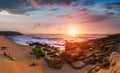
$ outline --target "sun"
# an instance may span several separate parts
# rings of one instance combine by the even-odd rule
[[[71,29],[70,27],[68,34],[72,36],[76,36],[78,33],[78,32],[77,28],[73,27]]]
[[[71,35],[77,34],[77,33],[76,29],[71,29],[70,32]]]

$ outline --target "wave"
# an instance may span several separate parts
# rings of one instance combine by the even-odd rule
[[[21,42],[23,46],[23,44],[26,45],[28,44],[25,42],[31,42],[29,41],[36,42],[37,42],[45,44],[56,45],[60,45],[58,46],[62,45],[63,46],[65,42],[65,40],[70,40],[78,42],[84,41],[92,39],[101,38],[107,36],[105,35],[83,35],[76,37],[69,37],[69,38],[63,35],[50,35],[46,34],[48,35],[27,35],[13,36],[9,36],[9,38],[10,38],[16,42],[16,43],[21,44]]]

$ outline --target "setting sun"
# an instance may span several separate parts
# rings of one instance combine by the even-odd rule
[[[70,34],[75,35],[73,34],[77,34],[77,33],[76,29],[71,29],[70,32]]]
[[[72,36],[76,36],[76,34],[78,34],[77,28],[73,27],[71,29],[70,27],[68,34],[70,34]]]

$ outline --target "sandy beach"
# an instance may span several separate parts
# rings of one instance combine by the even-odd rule
[[[32,55],[30,54],[32,47],[28,46],[24,46],[16,44],[16,43],[9,39],[4,36],[0,36],[0,47],[6,47],[6,49],[4,50],[0,50],[0,73],[64,73],[62,72],[71,73],[85,73],[85,72],[90,66],[88,67],[87,65],[86,67],[82,69],[76,70],[70,67],[69,65],[65,64],[64,65],[62,68],[63,69],[55,69],[48,67],[46,63],[45,63],[43,59],[41,59],[37,60],[34,55]],[[15,57],[16,57],[16,60],[15,61],[11,60],[2,54],[5,52],[7,52],[11,54]],[[30,64],[35,63],[37,62],[39,64],[36,66],[30,66]]]
[[[120,73],[120,0],[0,0],[0,73]]]

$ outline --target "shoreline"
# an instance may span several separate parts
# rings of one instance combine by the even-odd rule
[[[34,45],[39,47],[43,47],[45,48],[44,51],[48,53],[49,53],[53,52],[55,47],[54,46],[50,46],[46,44],[34,43],[30,44],[32,45],[26,46],[20,45],[15,43],[14,41],[10,39],[5,36],[0,36],[0,60],[0,73],[36,73],[64,73],[62,72],[71,73],[93,73],[95,70],[95,73],[102,73],[98,71],[104,70],[103,71],[109,70],[109,67],[112,65],[108,65],[112,63],[109,61],[110,55],[114,52],[120,52],[120,35],[113,35],[111,36],[99,39],[92,40],[85,42],[67,42],[65,47],[65,51],[59,53],[60,58],[64,60],[65,61],[62,67],[63,68],[58,69],[54,69],[54,68],[48,66],[48,64],[45,60],[44,57],[39,59],[38,61],[35,56],[36,55],[32,55],[31,53]],[[53,54],[57,52],[55,52],[51,54],[48,54],[49,57],[54,58]],[[51,47],[51,51],[50,49]]]
[[[0,56],[0,66],[1,64],[0,69],[0,73],[9,73],[7,72],[12,73],[49,73],[47,72],[52,73],[60,73],[64,72],[69,73],[74,73],[72,72],[78,73],[80,72],[85,73],[81,71],[86,71],[84,70],[75,70],[70,67],[70,66],[65,64],[63,68],[58,70],[48,67],[46,63],[42,60],[40,59],[41,60],[36,60],[35,56],[30,54],[30,53],[32,49],[32,47],[28,46],[22,46],[17,44],[13,41],[9,39],[4,36],[0,36],[0,41],[1,39],[0,43],[0,47],[6,47],[6,49],[4,50],[0,50],[1,55]],[[9,59],[2,54],[5,52],[12,54],[15,58],[16,56],[16,60],[14,61],[13,61]],[[36,66],[32,67],[28,66],[33,63],[36,62],[39,64]]]

